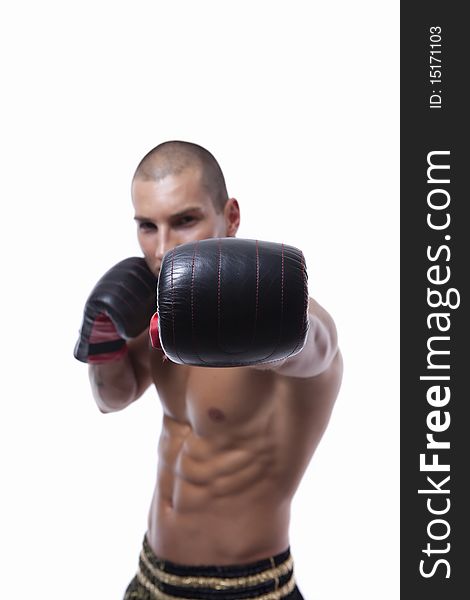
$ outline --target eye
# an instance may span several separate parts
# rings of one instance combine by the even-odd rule
[[[139,225],[139,229],[142,230],[155,230],[156,228],[156,227],[153,223],[149,222],[140,222]]]
[[[183,227],[192,225],[196,220],[194,216],[190,215],[185,215],[179,218],[178,218],[174,225],[177,227]]]

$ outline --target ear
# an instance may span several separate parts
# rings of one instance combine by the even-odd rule
[[[231,197],[227,202],[224,208],[224,214],[226,230],[226,237],[234,237],[238,229],[240,222],[240,210],[239,205],[237,200]]]

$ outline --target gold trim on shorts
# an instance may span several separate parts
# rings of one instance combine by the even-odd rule
[[[152,565],[142,549],[140,557],[145,566],[154,577],[166,584],[182,587],[205,588],[210,588],[216,590],[220,590],[232,588],[241,588],[264,583],[271,580],[275,580],[277,589],[279,584],[279,578],[289,573],[293,567],[293,560],[290,555],[284,562],[279,565],[256,574],[242,577],[225,578],[205,576],[181,576],[168,573]],[[266,600],[271,600],[271,597],[266,596]],[[271,558],[271,564],[275,563]],[[173,596],[167,596],[170,598],[176,598]],[[265,596],[261,596],[258,598],[265,598]]]
[[[149,591],[156,600],[195,600],[167,594],[158,589],[153,583],[148,580],[138,567],[137,578],[141,584]],[[295,587],[295,581],[293,573],[287,583],[277,590],[260,595],[252,596],[253,600],[280,600],[292,592]],[[180,579],[189,579],[203,581],[201,580],[218,579],[220,578],[202,577],[187,577],[174,576]],[[249,579],[248,578],[235,578],[235,581],[243,579]],[[212,588],[215,589],[227,589],[225,588]],[[258,575],[250,576],[251,577],[255,577]],[[186,586],[190,584],[182,584]],[[263,573],[257,574],[262,575]],[[192,584],[194,587],[194,582]],[[249,598],[244,599],[249,600]]]

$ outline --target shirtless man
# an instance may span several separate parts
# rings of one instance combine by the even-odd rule
[[[132,289],[134,263],[118,274],[119,285],[111,282],[104,297],[95,299],[109,283],[111,268],[89,298],[75,356],[89,364],[89,374],[94,399],[103,413],[121,410],[138,399],[153,382],[163,406],[163,421],[158,450],[158,473],[137,573],[126,591],[125,599],[223,598],[302,599],[295,582],[289,548],[289,521],[291,501],[302,476],[326,428],[341,383],[342,365],[333,319],[313,298],[308,299],[308,335],[300,353],[274,362],[215,368],[175,363],[150,344],[148,325],[155,299],[155,285],[165,253],[185,243],[203,239],[235,237],[241,219],[237,200],[228,197],[222,172],[214,157],[202,147],[185,142],[164,142],[148,153],[137,167],[131,188],[139,241],[146,267],[151,299],[149,306],[148,292],[133,289],[135,304],[128,316],[122,316],[121,282]]]

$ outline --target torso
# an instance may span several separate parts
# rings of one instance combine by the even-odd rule
[[[287,378],[270,371],[251,368],[205,368],[181,366],[162,359],[161,351],[151,350],[151,371],[164,411],[163,424],[158,449],[158,467],[157,480],[150,510],[147,537],[155,553],[162,558],[184,564],[231,564],[255,561],[285,550],[289,544],[288,533],[290,505],[295,491],[327,424],[336,395],[333,371],[310,379]]]

